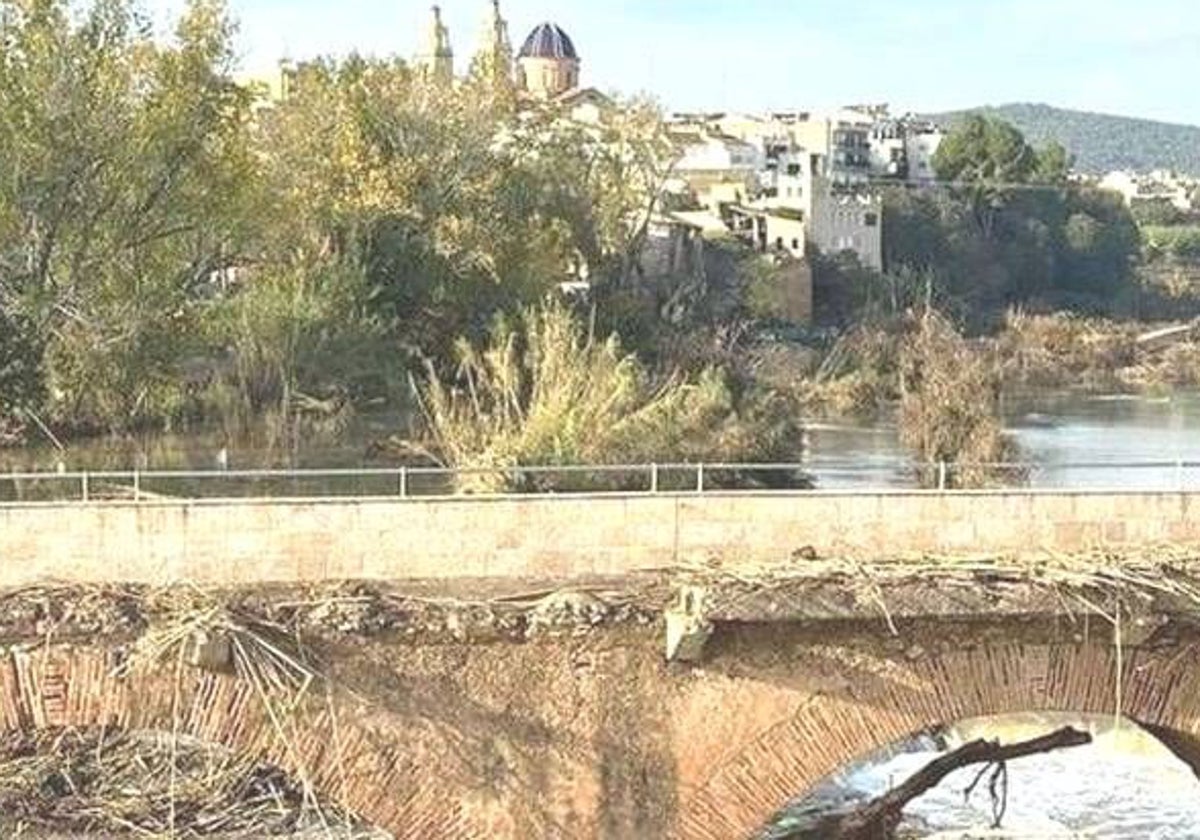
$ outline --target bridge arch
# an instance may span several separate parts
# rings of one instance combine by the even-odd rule
[[[13,652],[0,657],[0,732],[34,732],[51,729],[90,729],[111,727],[127,731],[175,732],[277,766],[310,786],[317,794],[398,838],[444,836],[468,837],[483,836],[458,803],[444,796],[414,789],[406,780],[413,763],[404,753],[406,739],[366,722],[352,702],[314,696],[282,715],[270,712],[260,690],[245,680],[188,667],[180,673],[171,665],[156,673],[140,668],[124,676],[116,676],[113,652],[94,648],[42,648],[27,652]]]
[[[937,726],[966,719],[1032,712],[1114,714],[1117,709],[1118,664],[1121,672],[1120,712],[1157,733],[1169,732],[1183,742],[1200,735],[1200,656],[1194,646],[1165,651],[1125,650],[1119,659],[1114,647],[1098,644],[1010,645],[984,647],[925,657],[899,665],[892,679],[847,685],[844,691],[812,694],[788,715],[766,722],[751,739],[735,747],[708,778],[682,798],[677,835],[682,840],[730,840],[753,837],[784,807],[831,774],[884,747]]]

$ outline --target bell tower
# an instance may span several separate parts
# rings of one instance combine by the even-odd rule
[[[414,64],[418,71],[428,79],[438,83],[450,83],[454,76],[454,57],[448,29],[443,22],[440,7],[435,5],[432,9],[432,17],[420,52],[415,56]]]
[[[513,75],[513,51],[510,39],[507,21],[502,16],[499,0],[490,0],[482,28],[479,51],[472,62],[472,73],[498,88],[511,86]]]

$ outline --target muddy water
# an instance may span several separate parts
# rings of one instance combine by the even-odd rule
[[[781,819],[776,829],[810,825],[814,815],[843,809],[883,793],[949,749],[978,737],[997,738],[1009,742],[1045,734],[1065,724],[1092,730],[1095,740],[1091,746],[1024,759],[1010,764],[1007,809],[1000,831],[992,831],[993,809],[985,782],[968,802],[963,795],[979,770],[964,769],[948,778],[940,787],[913,803],[906,812],[910,836],[926,838],[1037,838],[1107,840],[1183,840],[1200,837],[1200,780],[1154,738],[1129,722],[1115,728],[1112,719],[981,720],[951,733],[941,744],[927,738],[914,740],[850,768],[798,803]]]
[[[1200,468],[1179,468],[1176,462],[1200,462],[1200,393],[1158,399],[1139,397],[1099,397],[1042,393],[1009,400],[1005,407],[1006,427],[1021,447],[1021,460],[1039,465],[1029,476],[1030,486],[1046,488],[1069,487],[1200,488]],[[17,450],[0,450],[0,470],[95,470],[99,469],[212,470],[223,463],[231,469],[288,468],[346,468],[379,465],[370,458],[370,445],[403,429],[404,421],[397,416],[370,415],[357,418],[338,434],[310,435],[289,442],[274,440],[262,433],[235,440],[213,431],[85,441],[61,451],[46,443]],[[895,422],[886,417],[879,420],[808,424],[806,464],[821,489],[915,487],[912,460],[900,443]],[[1133,469],[1108,465],[1150,461],[1154,465]]]
[[[1200,462],[1200,394],[1188,394],[1159,399],[1140,397],[1102,397],[1054,394],[1036,394],[1009,400],[1005,407],[1006,428],[1021,448],[1021,460],[1039,465],[1029,476],[1029,485],[1040,488],[1073,487],[1089,488],[1200,489],[1200,468],[1180,467],[1179,462]],[[895,421],[885,418],[874,421],[810,425],[808,464],[820,487],[830,489],[869,487],[913,487],[913,462],[899,441]],[[1133,462],[1149,464],[1138,468],[1119,466]]]

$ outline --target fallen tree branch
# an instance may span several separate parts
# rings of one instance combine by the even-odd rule
[[[803,837],[817,836],[831,840],[889,840],[894,834],[909,803],[935,788],[948,776],[960,769],[979,764],[987,765],[969,790],[973,790],[983,778],[991,766],[996,768],[991,787],[995,799],[997,783],[1006,779],[1006,765],[1009,761],[1066,748],[1083,746],[1093,742],[1090,734],[1068,727],[1039,738],[1003,746],[997,741],[977,740],[934,760],[893,790],[848,814],[834,818],[822,825],[815,835],[807,831],[784,836],[784,840],[799,840]],[[998,808],[997,821],[1003,814],[1003,808]]]

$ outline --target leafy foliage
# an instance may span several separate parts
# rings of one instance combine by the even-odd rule
[[[174,367],[188,352],[201,306],[196,291],[235,254],[244,240],[243,209],[255,164],[246,141],[247,94],[227,80],[232,67],[231,28],[217,2],[192,0],[179,23],[174,44],[164,47],[155,42],[128,0],[96,0],[74,24],[69,6],[60,0],[0,1],[0,170],[7,174],[0,184],[0,307],[46,338],[44,368],[53,417],[86,426],[123,427],[175,412],[179,399]]]
[[[1167,256],[1183,260],[1200,260],[1200,226],[1193,225],[1179,226],[1151,226],[1143,227],[1147,250],[1151,257]]]
[[[789,460],[797,455],[801,437],[789,409],[777,401],[756,402],[737,396],[719,371],[709,368],[690,381],[674,376],[657,382],[632,355],[624,352],[616,336],[597,341],[563,306],[551,304],[524,312],[516,321],[500,320],[482,350],[462,342],[458,374],[454,381],[443,381],[431,367],[419,386],[428,432],[427,450],[440,464],[484,472],[462,476],[460,490],[488,492],[521,487],[525,481],[555,487],[621,485],[629,476],[581,476],[549,474],[541,478],[513,475],[504,468],[584,464],[632,464],[653,462]]]
[[[939,176],[954,183],[952,187],[926,192],[890,190],[885,193],[885,261],[894,274],[906,270],[924,279],[929,299],[977,327],[994,325],[1006,310],[1018,304],[1103,310],[1112,307],[1132,285],[1132,267],[1140,249],[1140,234],[1129,212],[1115,195],[1071,185],[1065,182],[1065,156],[1060,148],[1033,149],[1015,128],[991,118],[976,116],[965,121],[947,137],[934,160]]]
[[[970,114],[979,114],[1011,123],[1036,145],[1058,143],[1074,157],[1076,168],[1083,173],[1102,174],[1116,170],[1150,171],[1164,169],[1200,175],[1200,127],[1181,125],[1062,109],[1040,104],[1022,103],[935,115],[934,119],[948,127]]]
[[[132,0],[0,0],[0,255],[0,319],[20,326],[0,345],[0,413],[18,402],[36,404],[52,424],[72,430],[116,431],[214,416],[234,425],[259,412],[290,416],[296,401],[358,402],[395,393],[405,367],[426,356],[450,365],[456,335],[478,340],[498,313],[516,313],[572,277],[619,280],[630,275],[671,151],[657,110],[647,102],[616,103],[596,125],[581,125],[556,108],[518,111],[511,86],[481,62],[463,85],[441,85],[415,74],[400,60],[318,60],[290,70],[283,101],[267,103],[233,81],[234,27],[219,0],[190,0],[169,43],[157,41]]]

